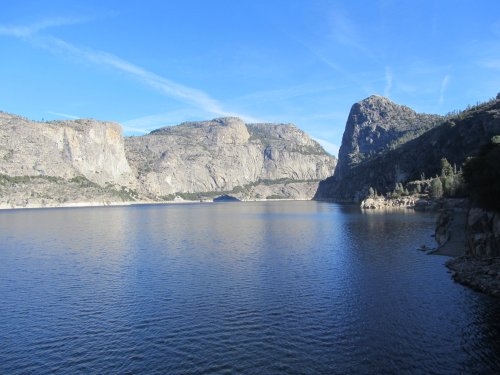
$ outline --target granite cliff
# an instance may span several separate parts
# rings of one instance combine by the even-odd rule
[[[360,163],[391,149],[395,148],[400,144],[416,137],[432,127],[441,120],[439,115],[418,114],[408,107],[397,104],[382,96],[374,95],[354,104],[351,108],[346,124],[339,153],[339,160],[335,175],[338,179],[351,168]]]
[[[477,154],[482,145],[487,144],[493,136],[500,134],[500,99],[494,99],[486,103],[472,107],[460,113],[444,118],[434,116],[420,115],[405,117],[402,126],[397,126],[398,129],[413,129],[408,132],[404,132],[390,141],[385,141],[374,151],[369,151],[369,154],[356,151],[366,149],[360,146],[352,147],[348,141],[352,138],[350,134],[355,134],[359,117],[350,116],[344,137],[346,144],[343,143],[339,157],[339,164],[333,177],[321,182],[315,198],[339,201],[358,202],[367,197],[370,186],[381,194],[392,191],[396,183],[403,183],[421,179],[421,175],[434,176],[440,173],[440,160],[445,157],[452,165],[461,166],[467,157]],[[395,123],[399,123],[396,111],[391,119]],[[380,111],[383,106],[372,107],[372,111]],[[352,108],[356,112],[357,104]],[[372,118],[377,115],[371,114]],[[355,157],[350,156],[353,152]],[[405,111],[399,113],[409,113]]]
[[[184,123],[177,126],[166,127],[156,130],[145,136],[127,138],[125,144],[127,158],[135,173],[141,188],[145,193],[158,196],[166,196],[177,193],[190,193],[231,192],[241,198],[266,197],[256,192],[261,184],[265,186],[279,185],[283,192],[282,198],[310,199],[314,193],[310,187],[311,182],[316,182],[331,175],[335,167],[336,159],[325,152],[319,144],[293,125],[275,124],[246,124],[238,118],[219,118],[211,121]],[[304,183],[303,189],[296,184]]]
[[[315,198],[339,201],[358,202],[365,198],[363,205],[368,208],[417,207],[424,197],[440,211],[435,234],[439,247],[436,254],[457,256],[446,264],[453,272],[454,280],[494,296],[500,296],[500,227],[498,189],[500,174],[498,159],[500,152],[500,94],[494,99],[444,117],[417,114],[407,107],[399,106],[382,97],[371,97],[353,105],[348,119],[339,156],[339,163],[333,177],[321,182]],[[439,199],[447,189],[448,193],[454,190],[461,199]],[[464,196],[470,196],[472,202],[468,200]]]
[[[22,117],[0,112],[0,208],[78,205],[101,205],[134,200],[137,182],[125,156],[124,145],[121,128],[118,124],[85,119],[70,121],[34,122]]]
[[[453,206],[443,210],[439,215],[436,228],[436,240],[439,246],[437,253],[443,255],[456,256],[445,264],[452,270],[454,280],[469,287],[496,297],[500,297],[500,216],[498,212],[477,207],[469,202],[466,208]]]
[[[100,185],[109,184],[134,187],[135,179],[125,156],[123,138],[121,132],[121,127],[117,124],[92,120],[59,121],[42,123],[30,121],[21,117],[5,113],[0,113],[0,173],[9,176],[55,176],[68,179],[78,176],[83,176],[89,180]]]
[[[169,200],[180,194],[186,198],[214,197],[228,191],[242,199],[273,198],[311,199],[320,180],[332,174],[337,160],[328,154],[314,141],[293,125],[280,125],[264,124],[246,125],[238,118],[229,118],[162,128],[142,137],[123,138],[119,124],[86,119],[66,121],[36,122],[18,116],[0,112],[0,207],[57,206],[75,204],[107,204],[139,200],[154,201]]]

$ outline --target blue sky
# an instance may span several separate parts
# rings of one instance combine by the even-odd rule
[[[336,154],[351,104],[373,94],[385,95],[420,112],[443,114],[495,96],[500,90],[500,2],[475,0],[410,1],[400,0],[356,1],[273,0],[149,1],[19,1],[3,1],[0,17],[0,110],[23,115],[34,120],[88,117],[120,122],[126,135],[141,134],[159,127],[188,121],[235,115],[248,121],[293,123],[321,142],[327,150]]]

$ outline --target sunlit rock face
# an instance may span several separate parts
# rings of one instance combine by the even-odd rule
[[[42,122],[34,122],[21,117],[5,113],[0,113],[0,173],[11,176],[53,176],[67,179],[78,176],[83,176],[90,181],[100,185],[109,184],[134,187],[136,180],[125,156],[124,141],[121,128],[118,124],[87,119],[66,121]]]
[[[200,122],[189,122],[176,126],[166,127],[156,130],[145,136],[127,138],[125,142],[127,158],[134,171],[142,189],[148,193],[161,196],[179,192],[196,192],[229,191],[235,188],[258,184],[260,180],[311,181],[317,181],[332,175],[336,164],[336,159],[324,151],[321,146],[302,131],[290,124],[245,124],[241,119],[232,117]],[[312,199],[311,188],[307,184],[305,194]]]

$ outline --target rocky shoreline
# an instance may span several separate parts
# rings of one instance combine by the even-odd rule
[[[407,209],[413,209],[417,211],[435,211],[435,212],[452,209],[462,209],[469,204],[467,199],[461,198],[442,198],[436,199],[430,198],[428,194],[411,194],[413,195],[403,196],[397,198],[393,198],[382,196],[369,197],[365,199],[360,203],[360,208],[368,210]]]
[[[500,214],[475,207],[470,208],[470,202],[462,200],[449,203],[447,208],[441,210],[436,226],[435,237],[439,247],[430,254],[453,256],[445,265],[452,271],[452,276],[455,281],[472,289],[500,299]]]
[[[434,237],[438,246],[435,250],[424,247],[419,249],[433,255],[441,255],[453,257],[445,263],[452,272],[453,280],[476,291],[500,298],[500,214],[471,206],[471,202],[467,199],[443,199],[433,200],[421,196],[413,195],[398,198],[376,197],[366,198],[361,204],[361,208],[365,210],[387,210],[414,209],[418,211],[432,211],[439,212],[437,219]]]
[[[475,290],[495,297],[500,298],[500,257],[486,258],[478,258],[466,256],[461,256],[463,257],[454,258],[446,262],[446,266],[452,271],[452,276],[455,281],[461,284],[469,287]]]
[[[411,195],[398,198],[390,198],[382,196],[374,197],[369,197],[362,201],[360,205],[362,209],[386,210],[397,209],[412,209],[424,211],[427,210],[433,210],[437,209],[438,205],[436,201],[423,197],[419,195]]]

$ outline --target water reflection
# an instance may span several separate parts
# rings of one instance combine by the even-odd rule
[[[423,244],[432,245],[433,215],[408,212],[364,214],[357,207],[315,202],[257,202],[75,209],[8,211],[0,212],[0,311],[0,373],[50,372],[135,373],[204,373],[219,372],[256,373],[487,373],[498,369],[500,358],[498,341],[498,302],[453,284],[443,265],[445,258],[428,256],[415,249]]]

